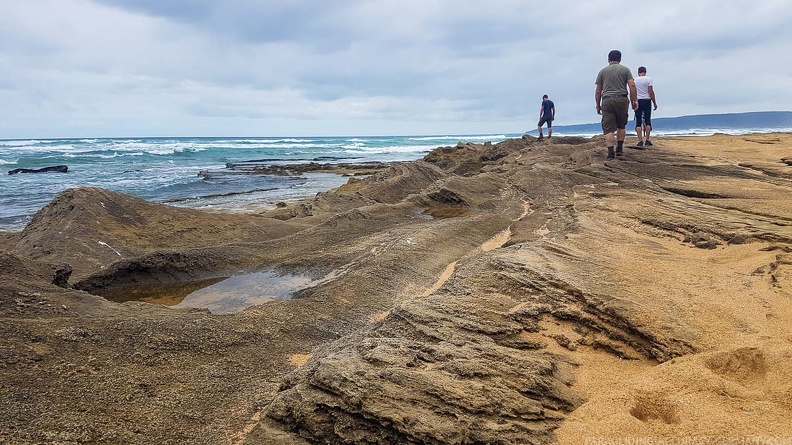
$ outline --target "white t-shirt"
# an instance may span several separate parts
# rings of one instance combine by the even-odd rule
[[[649,91],[649,87],[654,85],[651,77],[647,76],[639,76],[634,78],[635,83],[637,91],[637,99],[650,99]]]

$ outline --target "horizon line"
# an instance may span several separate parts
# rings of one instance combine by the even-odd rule
[[[464,133],[454,134],[448,133],[426,134],[408,134],[350,135],[289,135],[267,136],[233,135],[199,136],[178,136],[174,135],[160,136],[84,136],[32,137],[0,138],[0,141],[45,140],[99,139],[153,139],[176,138],[312,138],[334,138],[375,137],[439,137],[470,136],[485,136],[500,133],[506,135],[524,134],[529,131],[515,132],[495,132],[481,133]],[[792,110],[767,110],[765,111],[756,111],[698,114],[663,117],[656,117],[654,121],[678,119],[693,117],[743,115],[772,113],[785,114],[792,114]],[[600,122],[579,123],[559,125],[555,128],[591,125],[598,125]]]

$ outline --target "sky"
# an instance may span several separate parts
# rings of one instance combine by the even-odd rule
[[[792,0],[539,1],[517,0],[0,0],[0,138],[183,136],[295,136],[516,134],[536,128],[542,95],[547,93],[557,106],[555,126],[599,122],[594,103],[594,80],[612,48],[623,51],[622,63],[635,71],[644,64],[653,80],[659,106],[655,117],[792,109]]]

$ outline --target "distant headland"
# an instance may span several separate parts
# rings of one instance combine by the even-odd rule
[[[765,111],[761,112],[754,112],[694,115],[653,119],[653,128],[662,134],[711,134],[719,132],[741,131],[764,132],[783,129],[788,130],[792,127],[792,111]],[[601,131],[599,123],[590,123],[586,124],[566,125],[553,126],[555,130],[561,134],[571,135],[576,134],[597,134]],[[627,126],[628,130],[634,128],[634,119]],[[536,128],[527,133],[536,133]]]

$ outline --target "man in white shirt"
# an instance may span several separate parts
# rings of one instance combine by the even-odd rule
[[[637,92],[638,104],[635,115],[636,127],[636,132],[639,140],[636,146],[651,146],[653,145],[650,139],[651,128],[651,114],[653,109],[657,110],[657,104],[654,91],[652,78],[646,75],[646,68],[642,66],[638,68],[638,77],[634,79]]]

